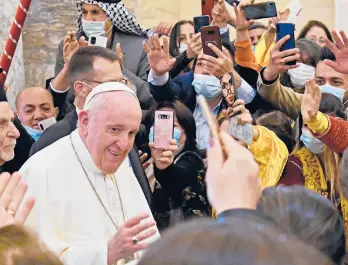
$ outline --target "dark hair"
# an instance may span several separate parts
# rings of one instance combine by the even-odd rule
[[[279,111],[274,111],[263,115],[256,119],[256,123],[267,128],[272,131],[277,135],[280,140],[282,140],[287,147],[287,148],[290,154],[291,153],[295,145],[295,140],[292,133],[293,131],[291,124],[291,121],[284,114]]]
[[[267,217],[271,217],[279,226],[287,232],[295,235],[304,242],[314,247],[329,256],[336,264],[340,264],[345,255],[346,249],[344,222],[337,208],[327,199],[321,195],[302,186],[293,186],[287,187],[272,187],[263,190],[257,209],[263,212]]]
[[[328,258],[312,247],[305,244],[293,236],[282,231],[273,224],[260,222],[260,220],[254,220],[254,217],[249,219],[242,215],[245,218],[233,218],[231,217],[222,223],[218,223],[211,220],[196,220],[182,224],[170,230],[158,241],[151,245],[139,262],[138,265],[162,265],[166,264],[175,265],[211,265],[215,264],[222,265],[262,265],[266,264],[271,265],[278,265],[282,264],[293,265],[306,265],[311,264],[314,260],[316,265],[331,264]]]
[[[150,129],[154,123],[155,111],[159,109],[166,108],[173,109],[179,123],[181,127],[185,130],[186,138],[184,149],[192,151],[197,151],[196,134],[196,124],[192,113],[184,104],[179,101],[164,101],[158,103],[154,105],[149,109],[145,118],[144,123],[146,127],[146,135],[149,135]]]
[[[72,57],[69,64],[69,79],[70,87],[74,87],[75,82],[82,79],[93,76],[94,69],[93,65],[96,58],[102,58],[111,62],[120,61],[120,60],[116,53],[109,49],[97,46],[90,46],[86,47],[83,47],[77,50],[77,51]]]
[[[322,99],[321,101],[319,110],[322,112],[331,116],[338,117],[342,119],[347,120],[347,116],[345,113],[345,108],[341,100],[335,96],[331,94],[327,93],[322,93]]]
[[[173,57],[175,57],[179,55],[179,48],[177,45],[177,40],[180,36],[181,32],[180,29],[182,25],[189,24],[193,26],[194,26],[193,22],[188,20],[181,20],[175,24],[171,32],[170,37],[170,48],[169,46],[170,55]]]
[[[325,46],[320,49],[320,54],[318,59],[316,63],[317,65],[320,61],[324,61],[326,59],[334,61],[336,61],[336,57],[335,56],[330,49],[326,46]]]
[[[309,63],[310,65],[315,67],[317,61],[320,56],[321,47],[314,41],[309,39],[304,38],[296,41],[296,47],[301,50],[299,52],[307,54],[309,58]]]
[[[343,154],[341,161],[340,168],[340,176],[339,185],[341,194],[348,200],[348,149],[346,149]]]
[[[301,39],[306,37],[307,33],[314,27],[318,27],[324,30],[327,37],[332,43],[333,41],[333,39],[331,34],[329,30],[325,24],[319,21],[315,20],[311,20],[307,22],[307,23],[302,29],[299,34],[297,39]]]

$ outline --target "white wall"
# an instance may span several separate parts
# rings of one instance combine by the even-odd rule
[[[348,0],[335,0],[335,29],[340,30],[344,30],[347,34],[348,32]]]

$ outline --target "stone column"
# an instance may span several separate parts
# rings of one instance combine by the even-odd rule
[[[8,100],[14,110],[14,102],[16,94],[24,88],[25,84],[24,68],[23,57],[23,51],[22,38],[20,38],[11,66],[6,82],[9,86],[9,89],[7,93]],[[10,26],[11,26],[19,0],[6,0],[4,1],[0,1],[0,51],[2,52],[9,35]]]

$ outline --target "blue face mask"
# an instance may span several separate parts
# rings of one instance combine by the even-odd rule
[[[23,126],[29,135],[36,141],[39,139],[42,133],[39,131],[24,125]]]
[[[301,134],[300,140],[308,149],[310,151],[314,154],[317,155],[323,154],[324,152],[325,144],[323,143],[312,135],[311,133],[306,131],[302,131],[302,136]]]
[[[345,90],[341,88],[334,87],[328,84],[326,84],[321,86],[320,85],[320,89],[322,93],[328,93],[333,95],[340,99],[342,102],[343,104]]]
[[[194,87],[197,94],[202,95],[208,100],[212,100],[216,98],[222,94],[222,90],[220,82],[216,77],[207,75],[195,74],[194,75],[194,79],[192,84]]]
[[[105,34],[105,25],[106,21],[88,21],[82,18],[81,19],[82,27],[84,32],[87,36],[89,38],[92,36],[100,36],[104,34]]]
[[[173,139],[175,139],[177,143],[178,148],[180,145],[179,141],[180,141],[181,134],[182,132],[178,128],[174,128],[173,135]],[[149,136],[149,142],[154,142],[154,129],[153,125],[150,129]]]

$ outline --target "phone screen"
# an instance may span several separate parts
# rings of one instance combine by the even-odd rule
[[[276,17],[278,15],[275,2],[266,2],[262,3],[259,3],[250,5],[245,7],[244,10],[245,16],[247,20],[256,19],[260,19]]]
[[[174,123],[174,113],[171,111],[157,111],[155,112],[154,133],[154,147],[157,149],[164,149],[168,148],[173,137]]]
[[[194,17],[194,26],[195,32],[196,34],[200,32],[202,27],[209,26],[210,24],[210,20],[209,16],[197,16],[199,17]]]

